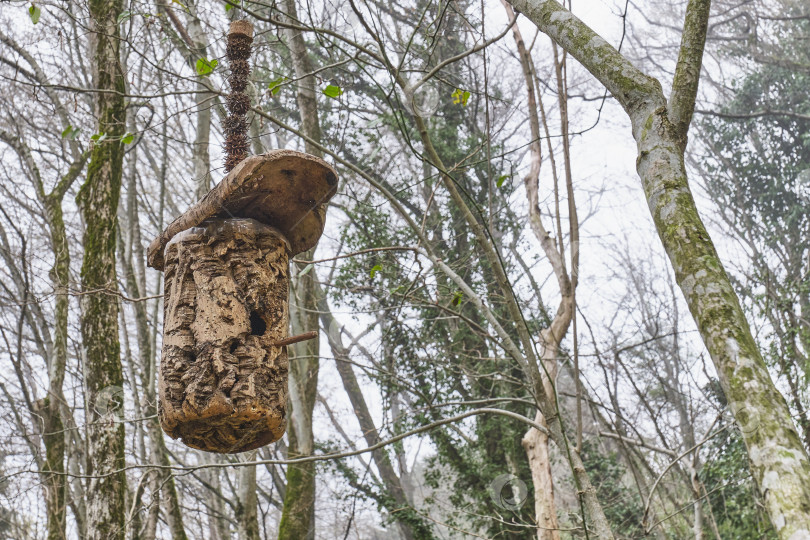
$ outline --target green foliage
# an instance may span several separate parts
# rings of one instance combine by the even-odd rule
[[[78,128],[69,125],[61,132],[61,137],[64,139],[75,140],[78,136],[81,130]]]
[[[284,76],[280,76],[269,82],[268,87],[269,90],[273,96],[277,95],[281,90],[283,83],[290,79]]]
[[[329,84],[322,91],[323,94],[332,99],[336,99],[344,93],[343,89],[337,85]]]
[[[451,95],[454,104],[460,104],[466,107],[470,96],[471,95],[469,91],[463,90],[457,88]]]
[[[642,522],[643,514],[643,504],[636,489],[627,485],[627,473],[616,452],[608,452],[601,449],[595,441],[587,439],[583,441],[582,454],[583,461],[592,483],[596,488],[598,498],[602,504],[606,515],[617,540],[628,540],[645,538]],[[584,539],[584,534],[578,534],[574,537]],[[575,520],[579,520],[578,516],[573,516]]]
[[[465,401],[531,398],[520,369],[482,330],[489,326],[483,315],[453,281],[410,251],[370,251],[341,260],[331,280],[329,292],[336,307],[379,314],[379,365],[365,372],[381,390],[384,411],[407,393],[408,413],[400,415],[384,433],[390,435],[468,410],[474,405],[461,405]],[[407,102],[393,112],[378,115],[376,111],[391,111],[391,94],[384,88],[362,85],[363,74],[352,79],[352,91],[367,109],[375,111],[360,129],[349,130],[339,122],[323,124],[325,139],[339,141],[347,159],[388,185],[402,205],[415,214],[443,260],[452,267],[494,311],[507,320],[501,291],[494,284],[493,273],[477,247],[475,236],[456,205],[448,201],[437,172],[421,154],[423,144]],[[443,521],[462,530],[472,530],[486,538],[533,539],[534,507],[531,475],[521,441],[527,426],[509,418],[481,415],[455,426],[433,429],[425,434],[436,453],[424,466],[426,483],[450,497],[450,503],[435,507]],[[453,166],[452,178],[481,222],[488,222],[491,200],[494,228],[504,235],[504,245],[521,236],[523,226],[509,208],[511,164],[504,157],[487,164],[485,148],[490,143],[492,156],[507,155],[500,144],[491,142],[482,130],[481,110],[464,87],[475,88],[478,84],[460,65],[450,65],[434,81],[437,97],[458,91],[458,106],[441,107],[424,117],[431,142],[444,163]],[[346,204],[342,209],[347,220],[339,235],[347,253],[393,246],[419,246],[419,240],[391,209],[390,203],[373,191],[358,190],[348,181]],[[490,484],[505,474],[513,474],[528,486],[529,498],[516,510],[502,507],[490,495]],[[439,39],[435,44],[423,43],[417,34],[410,49],[416,56],[423,46],[426,63],[464,52],[465,46],[461,40]],[[452,18],[440,19],[440,4],[425,7],[443,27],[434,31],[451,37],[460,31],[461,21]],[[494,401],[494,405],[531,417],[536,413],[526,402]],[[526,310],[530,331],[536,331],[545,315],[542,310]],[[414,154],[394,155],[398,147],[388,141],[394,136],[413,146]],[[365,488],[363,492],[384,502],[383,493]],[[348,81],[347,66],[334,74]]]
[[[706,486],[712,511],[722,538],[732,538],[740,540],[761,540],[776,539],[777,536],[763,510],[756,492],[756,487],[750,474],[746,449],[739,431],[732,427],[716,436],[705,450],[711,456],[699,475]]]
[[[205,58],[199,58],[196,63],[196,72],[198,76],[207,76],[215,70],[218,65],[218,59],[213,59],[209,60]]]
[[[338,303],[364,309],[371,305],[383,315],[381,335],[384,358],[383,369],[396,362],[389,370],[368,373],[382,389],[385,404],[401,391],[412,395],[411,414],[402,417],[392,431],[398,432],[469,409],[460,405],[430,409],[437,403],[506,397],[531,398],[522,382],[521,368],[503,357],[468,321],[486,328],[482,315],[444,274],[424,271],[411,252],[377,251],[342,260],[333,282],[332,293]],[[461,428],[466,438],[457,430],[441,428],[428,433],[437,451],[425,472],[427,484],[442,490],[449,488],[451,502],[456,509],[447,522],[463,530],[481,530],[488,538],[531,539],[534,509],[530,473],[521,441],[526,425],[499,417],[480,416]],[[475,241],[471,231],[455,206],[437,198],[425,220],[426,232],[441,242],[442,256],[494,309],[501,309],[502,299],[492,284],[494,280],[485,261],[475,255]],[[400,245],[417,245],[411,230],[398,226],[382,201],[372,194],[347,209],[349,223],[340,234],[348,251]],[[483,144],[484,135],[462,107],[452,107],[430,119],[429,131],[434,145],[446,163],[459,163]],[[529,499],[515,511],[497,505],[489,494],[489,485],[500,475],[512,473],[529,485]],[[488,202],[489,177],[502,173],[496,164],[491,173],[481,161],[457,178],[473,208],[482,209]],[[495,227],[510,232],[518,228],[508,211],[498,212]],[[401,198],[419,205],[420,192],[404,185]],[[525,404],[506,403],[497,405],[530,416],[535,412]],[[434,176],[419,179],[420,189],[441,191]],[[386,116],[369,126],[374,129],[392,123]],[[504,188],[494,199],[506,208]],[[396,125],[409,135],[417,136],[408,124]],[[464,319],[447,316],[452,312],[459,313]],[[502,515],[503,520],[489,518]]]
[[[728,425],[726,429],[721,431],[706,444],[702,453],[710,457],[699,472],[699,476],[706,489],[711,510],[722,538],[731,538],[742,540],[769,540],[778,538],[765,512],[750,472],[747,452],[741,434],[735,425]],[[726,402],[718,381],[711,381],[708,392],[722,407]]]
[[[32,3],[28,10],[30,19],[35,26],[39,22],[41,15],[41,8]]]

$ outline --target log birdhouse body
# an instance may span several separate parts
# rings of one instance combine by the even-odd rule
[[[283,150],[245,159],[198,203],[174,221],[149,247],[148,265],[165,271],[164,328],[162,355],[159,372],[159,418],[164,431],[173,438],[179,438],[188,446],[214,452],[233,453],[253,449],[277,440],[285,433],[288,363],[285,339],[288,334],[288,257],[313,247],[323,231],[326,203],[336,190],[337,177],[333,169],[322,160],[306,154]]]
[[[190,446],[203,449],[252,449],[277,439],[284,433],[288,364],[286,347],[272,344],[286,337],[288,324],[288,244],[280,232],[249,219],[211,219],[174,237],[166,248],[163,356],[160,368],[161,423],[170,437],[179,437]]]

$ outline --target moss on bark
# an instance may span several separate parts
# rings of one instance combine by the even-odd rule
[[[93,145],[86,180],[79,192],[77,200],[85,225],[83,240],[84,253],[81,274],[81,332],[84,357],[84,380],[86,396],[88,461],[87,473],[90,477],[87,493],[88,538],[94,540],[125,539],[125,506],[126,478],[124,472],[124,424],[116,421],[107,398],[116,394],[123,384],[118,328],[118,304],[106,291],[117,291],[115,258],[117,215],[122,173],[123,149],[120,140],[125,128],[124,78],[119,52],[120,38],[117,20],[123,9],[123,0],[91,0],[89,6],[92,27],[94,87],[101,91],[95,94],[95,113],[98,121],[97,132],[106,136]]]

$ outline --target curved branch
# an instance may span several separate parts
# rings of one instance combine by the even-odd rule
[[[509,0],[513,7],[521,12],[539,28],[576,59],[601,82],[631,116],[640,110],[660,106],[664,99],[660,83],[637,68],[611,45],[578,18],[554,0]]]

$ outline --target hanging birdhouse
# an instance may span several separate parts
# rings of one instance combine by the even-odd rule
[[[288,370],[286,345],[301,338],[288,338],[288,258],[315,246],[323,231],[327,203],[337,190],[337,174],[325,161],[301,152],[278,150],[244,159],[202,199],[174,221],[153,241],[148,250],[148,265],[164,272],[165,291],[163,349],[159,372],[159,420],[166,433],[192,447],[214,452],[233,453],[254,449],[279,439],[285,432]]]

